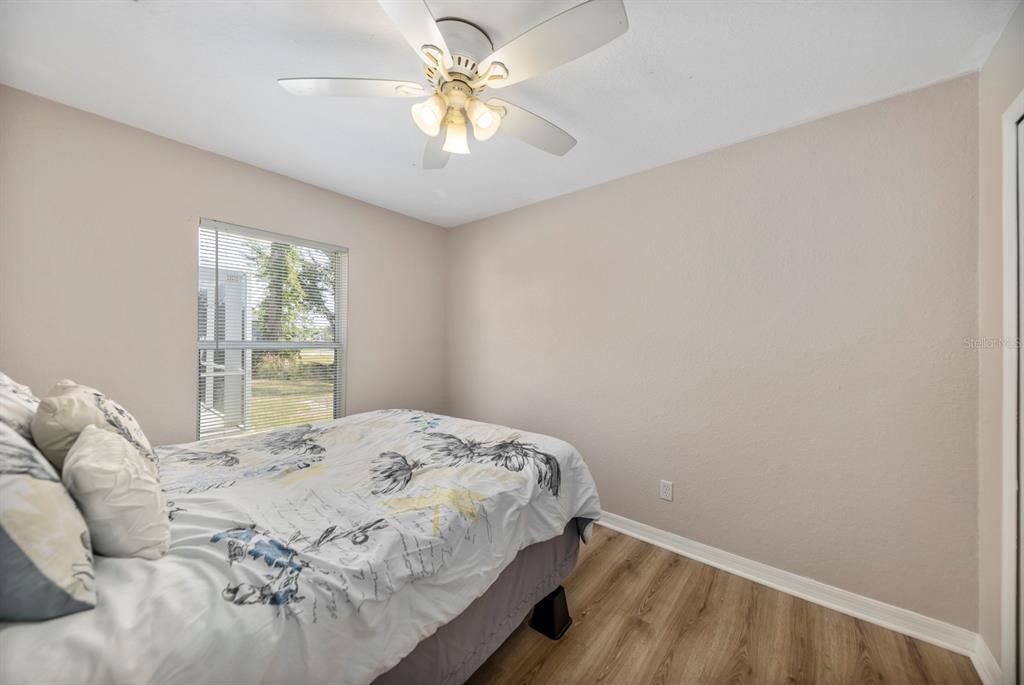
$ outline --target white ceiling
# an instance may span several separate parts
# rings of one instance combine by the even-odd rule
[[[292,76],[354,76],[422,80],[420,62],[374,1],[310,2],[188,2],[148,0],[21,2],[0,2],[0,82],[165,136],[440,225],[453,226],[623,176],[975,70],[984,62],[1018,0],[751,2],[626,0],[630,31],[594,53],[530,81],[501,90],[501,96],[561,125],[580,141],[565,158],[552,157],[507,136],[476,144],[470,157],[454,156],[444,171],[424,171],[419,167],[425,139],[409,117],[410,100],[303,99],[285,94],[274,79]],[[491,0],[478,2],[433,0],[428,3],[435,17],[457,16],[471,21],[487,31],[497,46],[579,1]]]

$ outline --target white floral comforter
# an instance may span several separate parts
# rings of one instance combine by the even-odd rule
[[[361,414],[322,424],[281,429],[262,434],[159,448],[161,479],[169,501],[172,530],[171,550],[160,561],[96,558],[97,609],[41,623],[6,625],[0,629],[0,683],[369,683],[483,593],[522,547],[558,536],[572,518],[597,519],[601,510],[594,482],[579,453],[565,441],[497,426],[407,410],[386,410]]]

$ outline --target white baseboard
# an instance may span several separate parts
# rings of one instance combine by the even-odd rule
[[[979,635],[969,630],[929,617],[730,553],[690,539],[611,513],[603,512],[599,523],[611,529],[769,587],[969,657],[972,659],[984,685],[998,685],[1000,668]]]
[[[971,655],[972,662],[983,684],[984,685],[1001,685],[1002,681],[1002,671],[1000,665],[993,655],[982,637],[978,635],[975,653]]]

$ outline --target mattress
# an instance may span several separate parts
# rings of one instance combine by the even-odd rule
[[[580,530],[585,529],[587,521],[572,521],[559,537],[524,548],[482,596],[473,601],[465,611],[424,640],[395,667],[374,681],[374,685],[461,685],[493,654],[524,620],[537,602],[561,585],[575,566],[579,553]]]
[[[601,512],[596,488],[581,455],[565,441],[495,425],[407,410],[384,410],[258,434],[158,448],[161,482],[170,504],[171,542],[167,555],[159,560],[96,558],[95,569],[98,603],[95,609],[43,622],[0,625],[0,682],[61,684],[158,682],[164,685],[241,682],[252,685],[288,682],[365,685],[395,668],[406,657],[466,611],[528,547],[562,536],[571,520],[596,520]],[[437,661],[459,678],[471,661],[455,663],[442,654]],[[45,643],[49,659],[29,659]]]

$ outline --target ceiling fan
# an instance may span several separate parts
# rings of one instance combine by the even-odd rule
[[[279,79],[280,85],[292,94],[350,97],[427,97],[412,106],[412,117],[418,127],[429,136],[423,159],[423,169],[443,169],[451,154],[469,154],[467,130],[469,124],[477,141],[489,140],[500,129],[544,151],[561,157],[576,144],[575,138],[547,120],[509,102],[494,98],[482,102],[484,90],[509,86],[565,64],[600,47],[628,30],[628,22],[622,0],[588,0],[542,23],[495,50],[490,38],[478,27],[459,18],[434,19],[424,0],[377,0],[424,64],[428,87],[409,81],[340,77]]]

